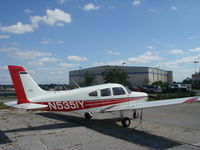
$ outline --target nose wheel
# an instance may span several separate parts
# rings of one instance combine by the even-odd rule
[[[92,113],[88,112],[86,112],[85,115],[85,119],[90,120],[92,117]]]
[[[138,113],[134,110],[133,114],[133,118],[136,119],[140,118],[139,117],[139,113]]]

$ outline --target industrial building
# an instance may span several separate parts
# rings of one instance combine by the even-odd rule
[[[121,69],[127,73],[129,77],[128,80],[131,84],[132,85],[149,85],[157,81],[168,82],[166,83],[172,84],[173,80],[173,73],[172,71],[168,71],[157,68],[148,67],[144,67],[126,66],[97,66],[99,67],[94,67],[90,68],[82,69],[71,71],[69,73],[69,85],[73,86],[74,85],[75,85],[74,81],[79,84],[80,83],[84,82],[84,75],[87,73],[91,74],[95,76],[94,84],[100,84],[104,83],[103,75],[102,75],[105,70],[107,69],[115,67]]]
[[[195,72],[195,74],[192,74],[192,88],[200,88],[200,72]]]

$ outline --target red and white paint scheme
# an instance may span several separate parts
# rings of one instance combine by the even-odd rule
[[[120,111],[121,116],[122,120],[122,125],[127,128],[130,124],[130,119],[124,116],[124,111],[129,110],[134,110],[133,116],[137,117],[136,109],[174,104],[187,103],[198,101],[199,99],[198,97],[180,98],[176,99],[153,101],[155,102],[147,102],[148,94],[141,92],[132,92],[123,86],[119,84],[115,84],[111,83],[98,85],[87,87],[70,90],[64,91],[46,91],[40,88],[23,67],[19,66],[15,66],[9,65],[8,68],[11,76],[18,100],[18,101],[9,102],[5,104],[12,107],[23,109],[35,109],[47,111],[75,111],[84,112],[86,119],[90,119],[92,116],[91,112],[102,112]]]

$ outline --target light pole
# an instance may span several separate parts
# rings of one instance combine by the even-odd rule
[[[194,61],[195,67],[195,73],[197,73],[196,68],[196,64],[200,62],[198,61]]]
[[[79,67],[79,83],[80,85],[81,77],[81,67]]]
[[[153,80],[152,84],[153,83],[155,82],[154,79],[155,81],[154,77],[154,73],[155,71],[154,70],[156,69],[152,68]]]
[[[123,62],[122,65],[123,71],[125,72],[124,66],[126,63],[127,62]]]

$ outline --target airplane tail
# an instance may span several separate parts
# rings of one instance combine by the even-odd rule
[[[9,65],[8,67],[12,80],[16,93],[18,99],[17,104],[29,103],[31,102],[31,98],[37,97],[38,96],[42,96],[40,95],[45,94],[45,91],[40,88],[28,73],[23,67],[19,66],[17,66]]]

